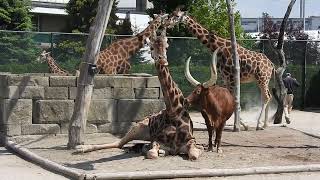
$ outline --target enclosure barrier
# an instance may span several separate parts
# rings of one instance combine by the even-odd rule
[[[233,176],[245,175],[268,174],[288,173],[309,172],[313,172],[320,171],[320,164],[303,165],[289,166],[278,166],[256,167],[247,168],[225,169],[206,169],[184,170],[177,170],[155,171],[149,171],[127,172],[105,173],[88,173],[84,171],[81,171],[66,167],[51,161],[43,158],[39,156],[11,141],[6,141],[6,148],[12,150],[22,156],[22,157],[32,161],[34,163],[38,164],[42,167],[52,171],[60,173],[73,179],[82,180],[94,180],[117,179],[148,179],[171,178],[181,178],[204,177]]]
[[[77,76],[55,76],[51,74],[38,73],[40,74],[23,74],[19,75],[13,74],[8,74],[0,75],[0,132],[7,136],[31,135],[48,134],[67,134],[69,122],[73,113],[77,87]],[[130,75],[124,75],[110,76],[100,75],[95,77],[94,82],[94,88],[92,96],[92,101],[88,115],[86,133],[106,133],[121,134],[126,132],[133,123],[143,119],[144,117],[161,110],[165,107],[162,98],[160,91],[160,84],[157,77],[146,74],[134,74]]]

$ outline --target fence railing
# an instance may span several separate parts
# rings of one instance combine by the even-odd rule
[[[14,73],[48,72],[47,65],[39,62],[37,60],[42,50],[50,51],[54,59],[65,69],[71,72],[76,70],[81,60],[84,53],[87,34],[46,32],[0,31],[0,71],[8,71]],[[297,107],[320,107],[320,99],[319,95],[320,89],[320,41],[312,40],[285,40],[284,49],[288,65],[287,69],[302,85],[296,90],[294,105]],[[176,82],[185,94],[190,93],[193,89],[185,79],[184,74],[184,68],[185,60],[190,56],[192,57],[191,74],[200,81],[204,81],[208,79],[210,75],[209,66],[211,54],[208,49],[204,46],[195,37],[169,37],[169,48],[167,54],[171,72]],[[130,59],[132,66],[131,72],[136,73],[145,72],[143,73],[157,74],[153,67],[148,47],[144,47]],[[274,62],[275,66],[278,66],[277,58],[270,47],[269,43],[265,40],[247,39],[239,39],[238,42],[243,46],[253,51],[262,52]],[[247,101],[244,99],[255,97],[256,101],[255,104],[260,101],[258,88],[255,83],[241,85],[243,106],[251,106],[251,101]],[[101,49],[103,49],[116,40],[120,38],[125,38],[129,36],[105,35]]]

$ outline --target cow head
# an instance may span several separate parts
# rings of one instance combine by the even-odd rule
[[[204,97],[204,95],[208,93],[208,88],[211,86],[215,85],[215,84],[217,80],[217,71],[216,66],[217,60],[216,62],[217,56],[217,54],[219,50],[219,48],[215,50],[212,57],[211,68],[211,77],[207,82],[201,83],[193,78],[191,74],[190,73],[189,66],[191,58],[190,56],[186,62],[185,73],[185,75],[187,79],[195,88],[191,94],[187,97],[187,102],[191,105],[197,105],[202,97]]]

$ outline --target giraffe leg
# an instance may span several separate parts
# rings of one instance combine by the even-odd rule
[[[125,136],[118,141],[112,143],[93,145],[82,145],[76,146],[76,150],[75,153],[83,153],[98,150],[102,149],[121,148],[127,143],[133,140],[150,140],[149,133],[149,128],[148,124],[149,122],[149,118],[147,118],[142,121],[134,125]]]
[[[260,86],[261,92],[261,94],[262,98],[261,98],[263,103],[262,108],[260,112],[259,117],[257,121],[257,125],[256,130],[262,130],[267,127],[268,108],[267,107],[269,102],[271,98],[271,93],[270,95],[269,89],[267,85],[264,84]],[[260,127],[260,123],[263,116],[263,113],[265,113],[264,119],[264,123],[263,127]]]
[[[154,141],[151,143],[151,148],[147,153],[146,157],[149,159],[155,159],[159,157],[160,144],[158,142]]]
[[[197,160],[200,156],[202,153],[204,149],[203,146],[200,146],[196,145],[196,143],[194,139],[190,139],[192,140],[189,140],[186,144],[181,147],[179,152],[181,153],[188,154],[189,160]]]

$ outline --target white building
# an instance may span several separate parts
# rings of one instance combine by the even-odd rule
[[[64,32],[66,29],[68,21],[67,14],[64,8],[69,1],[70,0],[32,0],[32,7],[31,11],[34,15],[33,20],[33,24],[34,22],[37,31],[48,32]],[[152,4],[146,0],[119,0],[118,8],[118,12],[120,17],[124,17],[126,12],[130,11],[131,14],[145,14],[146,9],[152,6]]]
[[[241,20],[241,24],[244,29],[245,32],[261,32],[263,29],[263,19],[261,18],[242,18]],[[306,28],[304,29],[308,31],[313,30],[320,30],[320,16],[312,16],[308,18],[305,18],[305,22]],[[303,20],[302,18],[301,18],[289,18],[288,23],[291,23],[295,26],[301,26],[302,28]],[[280,26],[282,22],[282,18],[271,18],[271,19],[274,23],[275,24],[280,27]]]

